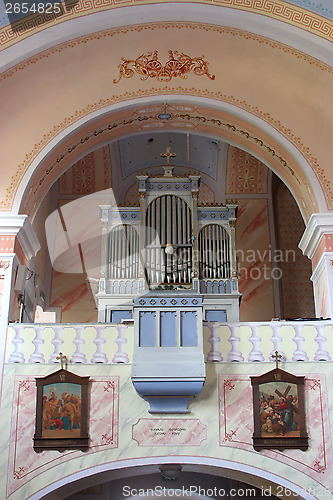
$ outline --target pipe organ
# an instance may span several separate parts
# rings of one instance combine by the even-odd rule
[[[203,321],[238,321],[240,298],[236,268],[235,227],[237,205],[231,204],[220,206],[198,207],[198,194],[200,187],[200,176],[175,177],[168,162],[164,174],[157,177],[137,176],[140,206],[136,208],[119,208],[106,204],[100,206],[102,226],[101,272],[97,297],[100,322],[114,322],[134,318],[134,349],[131,378],[136,391],[150,403],[149,413],[186,413],[189,400],[199,394],[205,379],[205,365],[203,357]],[[171,157],[167,147],[167,161]]]
[[[132,318],[134,299],[152,291],[168,291],[176,295],[183,291],[202,294],[204,321],[238,321],[240,297],[236,265],[235,223],[237,207],[234,203],[221,206],[198,207],[197,200],[200,187],[200,176],[194,175],[183,177],[173,176],[172,167],[166,165],[164,175],[150,177],[143,175],[137,176],[140,199],[140,207],[113,207],[109,204],[101,205],[102,235],[102,253],[101,272],[97,297],[100,322],[111,322],[122,317],[127,319]]]

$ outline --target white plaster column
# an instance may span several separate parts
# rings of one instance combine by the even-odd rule
[[[35,256],[40,248],[40,245],[29,220],[27,215],[20,215],[0,214],[0,317],[0,359],[4,359],[7,335],[7,328],[12,295],[13,277],[14,264],[16,259],[22,264],[28,263],[31,258]],[[3,365],[0,363],[0,385],[2,380]]]
[[[313,273],[310,279],[313,281],[315,305],[316,317],[333,318],[333,213],[324,213],[322,214],[312,214],[298,247],[311,259]]]

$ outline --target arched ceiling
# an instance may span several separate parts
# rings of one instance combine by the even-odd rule
[[[110,146],[114,158],[118,158],[118,167],[122,174],[123,180],[130,175],[154,166],[164,166],[166,159],[160,155],[165,153],[167,147],[171,147],[171,152],[174,156],[170,158],[170,164],[194,169],[209,176],[216,181],[217,177],[219,151],[227,149],[227,144],[222,141],[201,135],[180,133],[171,132],[156,132],[137,134],[112,142]]]
[[[333,9],[331,0],[288,0],[288,2],[280,2],[281,5],[285,4],[291,6],[301,7],[303,9],[319,15],[330,20],[333,20]],[[0,28],[4,27],[24,19],[28,18],[28,13],[20,12],[6,11],[5,3],[0,3]],[[68,7],[72,6],[72,11],[79,2],[77,1],[74,1],[65,3]],[[236,5],[242,8],[242,3],[238,1]],[[58,3],[54,0],[50,1],[51,4]],[[229,0],[229,6],[232,7],[233,3]],[[248,8],[250,7],[250,3],[246,3]],[[107,2],[104,2],[104,6],[106,6]],[[266,14],[270,14],[268,10]],[[243,7],[246,7],[245,2]]]
[[[130,137],[131,143],[140,142],[136,134],[152,135],[156,145],[158,134],[167,134],[163,141],[170,141],[169,135],[180,131],[183,138],[190,131],[192,148],[191,159],[199,165],[198,155],[205,156],[202,149],[206,141],[234,144],[250,152],[274,170],[293,192],[305,219],[314,211],[322,211],[333,205],[333,194],[331,189],[330,156],[327,146],[330,142],[331,118],[327,111],[332,98],[330,90],[333,59],[330,40],[333,31],[328,4],[302,1],[286,2],[279,0],[252,2],[246,0],[221,0],[218,6],[174,2],[172,6],[161,1],[153,4],[117,3],[117,7],[103,3],[103,8],[90,2],[88,9],[80,1],[65,5],[64,15],[40,19],[40,23],[25,24],[27,17],[8,27],[5,20],[0,37],[0,64],[4,70],[0,79],[3,90],[3,158],[4,164],[1,209],[18,211],[24,192],[25,199],[20,209],[32,215],[47,190],[61,173],[79,158],[103,144],[117,140],[119,149],[123,148],[122,169],[130,168],[130,160],[124,146]],[[176,74],[169,78],[164,71],[159,79],[146,76],[147,60],[156,54],[157,62],[165,68],[170,48],[175,60],[187,53],[193,69],[193,61],[200,60],[202,72],[194,70],[185,75]],[[157,121],[155,107],[167,101],[179,106],[168,124]],[[148,165],[143,148],[137,158],[141,165]],[[141,54],[146,54],[143,71],[136,58]],[[95,32],[107,23],[117,28]],[[128,67],[120,67],[125,58],[132,58]],[[159,18],[183,20],[158,23]],[[84,32],[92,35],[74,38]],[[70,40],[57,46],[53,45],[64,40]],[[194,147],[200,140],[200,150]],[[215,24],[204,24],[207,19]]]

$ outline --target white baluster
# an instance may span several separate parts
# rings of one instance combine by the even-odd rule
[[[15,329],[15,337],[12,342],[13,343],[15,348],[14,352],[10,355],[8,362],[11,363],[24,363],[25,359],[24,355],[20,352],[20,346],[24,341],[23,336],[22,334],[24,329],[24,325],[19,324],[12,327]]]
[[[306,353],[302,348],[302,343],[303,343],[305,339],[303,338],[301,334],[301,330],[303,325],[296,323],[294,324],[295,334],[293,340],[296,344],[296,349],[293,354],[292,359],[292,361],[308,361],[309,359]]]
[[[61,338],[61,333],[63,330],[63,326],[53,326],[54,336],[54,340],[53,338],[52,343],[54,346],[54,351],[50,357],[49,362],[50,363],[58,363],[57,357],[58,357],[60,352],[60,348],[64,341]]]
[[[72,363],[87,363],[85,354],[82,353],[82,345],[85,341],[82,337],[83,332],[85,328],[84,326],[78,326],[74,326],[76,334],[76,337],[73,342],[76,346],[76,351],[73,355],[70,361]]]
[[[274,362],[275,358],[272,356],[276,356],[275,355],[276,350],[281,356],[280,361],[286,361],[286,358],[283,352],[279,350],[279,346],[282,340],[279,333],[279,328],[280,330],[281,326],[278,322],[277,324],[274,323],[272,327],[273,333],[273,334],[270,340],[273,344],[273,349],[270,354],[269,360]]]
[[[227,362],[240,361],[244,361],[244,357],[242,356],[241,352],[237,350],[238,342],[239,344],[240,338],[236,335],[238,327],[234,325],[229,327],[231,331],[231,334],[228,340],[231,344],[231,350],[228,355],[227,360]]]
[[[327,340],[323,333],[324,328],[324,324],[319,323],[313,325],[315,328],[317,332],[317,336],[315,337],[315,341],[316,341],[318,345],[318,349],[315,354],[314,361],[328,361],[332,360],[328,352],[324,349],[324,345]]]
[[[211,349],[208,354],[206,360],[206,362],[222,362],[223,358],[221,354],[217,349],[218,343],[220,340],[216,333],[219,327],[220,327],[220,323],[216,322],[208,322],[207,325],[211,333],[211,335],[208,340],[211,345]]]
[[[35,351],[31,355],[28,362],[31,363],[45,363],[45,359],[43,354],[40,352],[41,346],[44,342],[42,338],[42,331],[43,331],[45,327],[43,326],[34,326],[34,327],[36,334],[35,339],[31,342],[33,343],[35,347]]]
[[[261,339],[258,334],[258,325],[252,324],[248,324],[251,329],[252,334],[249,340],[253,344],[253,348],[249,355],[248,360],[250,362],[257,362],[264,361],[265,359],[262,353],[259,349],[259,345],[261,341]]]
[[[118,346],[118,350],[115,354],[112,360],[113,363],[127,363],[129,362],[129,358],[127,354],[124,350],[124,345],[127,341],[126,336],[125,338],[124,331],[126,330],[127,326],[122,324],[120,325],[115,325],[117,329],[118,333],[118,338],[114,341],[116,342]]]
[[[92,363],[107,363],[108,361],[106,354],[103,351],[103,345],[106,341],[104,337],[103,336],[103,331],[105,330],[105,326],[104,325],[102,326],[95,326],[95,327],[97,334],[95,339],[94,342],[96,345],[97,349],[91,360]]]

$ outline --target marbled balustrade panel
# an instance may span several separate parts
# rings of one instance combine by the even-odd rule
[[[275,316],[274,311],[273,285],[272,282],[272,257],[271,253],[268,212],[268,203],[266,199],[238,199],[238,207],[236,229],[236,245],[240,271],[239,286],[239,290],[243,294],[240,309],[240,321],[269,321]]]
[[[326,380],[323,374],[306,375],[305,386],[305,397],[307,430],[309,437],[309,448],[306,453],[299,450],[286,450],[282,451],[272,450],[266,450],[259,452],[264,456],[272,458],[276,461],[285,463],[303,472],[310,477],[321,482],[327,489],[333,493],[333,477],[331,472],[333,465],[329,423],[328,417],[327,390]],[[231,376],[219,375],[220,428],[220,446],[229,446],[244,449],[252,448],[253,422],[253,410],[251,382],[248,377],[235,375]]]
[[[178,419],[176,415],[154,416],[148,414],[148,403],[137,395],[131,382],[129,365],[73,365],[68,368],[79,375],[90,375],[103,390],[95,399],[92,394],[91,416],[96,423],[97,446],[86,452],[71,452],[71,460],[60,461],[58,452],[43,452],[40,456],[33,452],[31,439],[34,432],[34,399],[28,390],[23,397],[26,403],[17,412],[18,383],[33,381],[34,376],[44,376],[53,371],[48,365],[7,365],[5,374],[2,413],[4,421],[11,421],[11,425],[4,427],[0,437],[0,468],[7,473],[9,487],[21,480],[13,478],[14,467],[13,450],[18,443],[23,456],[16,455],[15,470],[30,480],[10,495],[11,500],[22,500],[65,477],[80,471],[90,475],[89,469],[97,466],[106,470],[116,463],[126,468],[126,460],[145,458],[148,462],[154,460],[159,461],[161,457],[179,458],[186,464],[187,457],[202,457],[228,461],[230,466],[237,470],[241,464],[253,472],[259,485],[266,472],[273,474],[277,482],[282,478],[306,489],[323,484],[327,495],[333,496],[332,455],[329,413],[333,411],[333,393],[326,391],[333,387],[333,377],[330,363],[303,363],[284,363],[281,368],[296,374],[305,375],[308,381],[306,387],[307,427],[310,437],[309,451],[291,450],[284,452],[267,451],[258,453],[252,447],[251,389],[249,376],[261,374],[273,368],[273,363],[207,364],[207,378],[200,395],[189,403],[190,414],[181,416],[180,421],[198,419],[207,429],[207,438],[197,446],[170,444],[166,446],[139,446],[132,436],[132,428],[141,419],[149,419],[158,423],[162,419]],[[111,379],[119,376],[119,448],[103,446],[103,434],[109,437],[111,415],[104,389],[107,385],[103,382]],[[239,384],[238,391],[229,391],[224,399],[223,392],[219,394],[217,381],[219,373],[224,380]],[[27,449],[40,466],[38,475],[29,474],[28,469],[20,472],[20,467],[24,468]],[[226,432],[231,435],[222,446],[217,438],[219,427],[224,438],[224,418],[225,410],[228,417],[226,424]],[[16,434],[15,429],[22,428],[22,424],[17,426],[17,415],[20,422],[25,422],[24,432]],[[6,498],[5,486],[0,484],[0,498]],[[219,395],[226,402],[223,407],[218,405]],[[8,453],[11,436],[13,437],[10,459]],[[97,421],[99,417],[106,423],[100,428]],[[240,442],[232,441],[239,436]],[[236,437],[232,435],[236,429]]]
[[[7,497],[23,485],[44,471],[55,467],[59,464],[78,457],[83,453],[79,451],[65,451],[61,453],[57,451],[48,451],[40,453],[35,453],[32,448],[36,407],[36,383],[34,378],[30,376],[15,377],[11,434],[9,454],[9,466],[7,488]],[[90,440],[88,454],[103,450],[108,450],[118,446],[119,417],[119,377],[93,377],[90,382],[90,401],[89,430]]]

